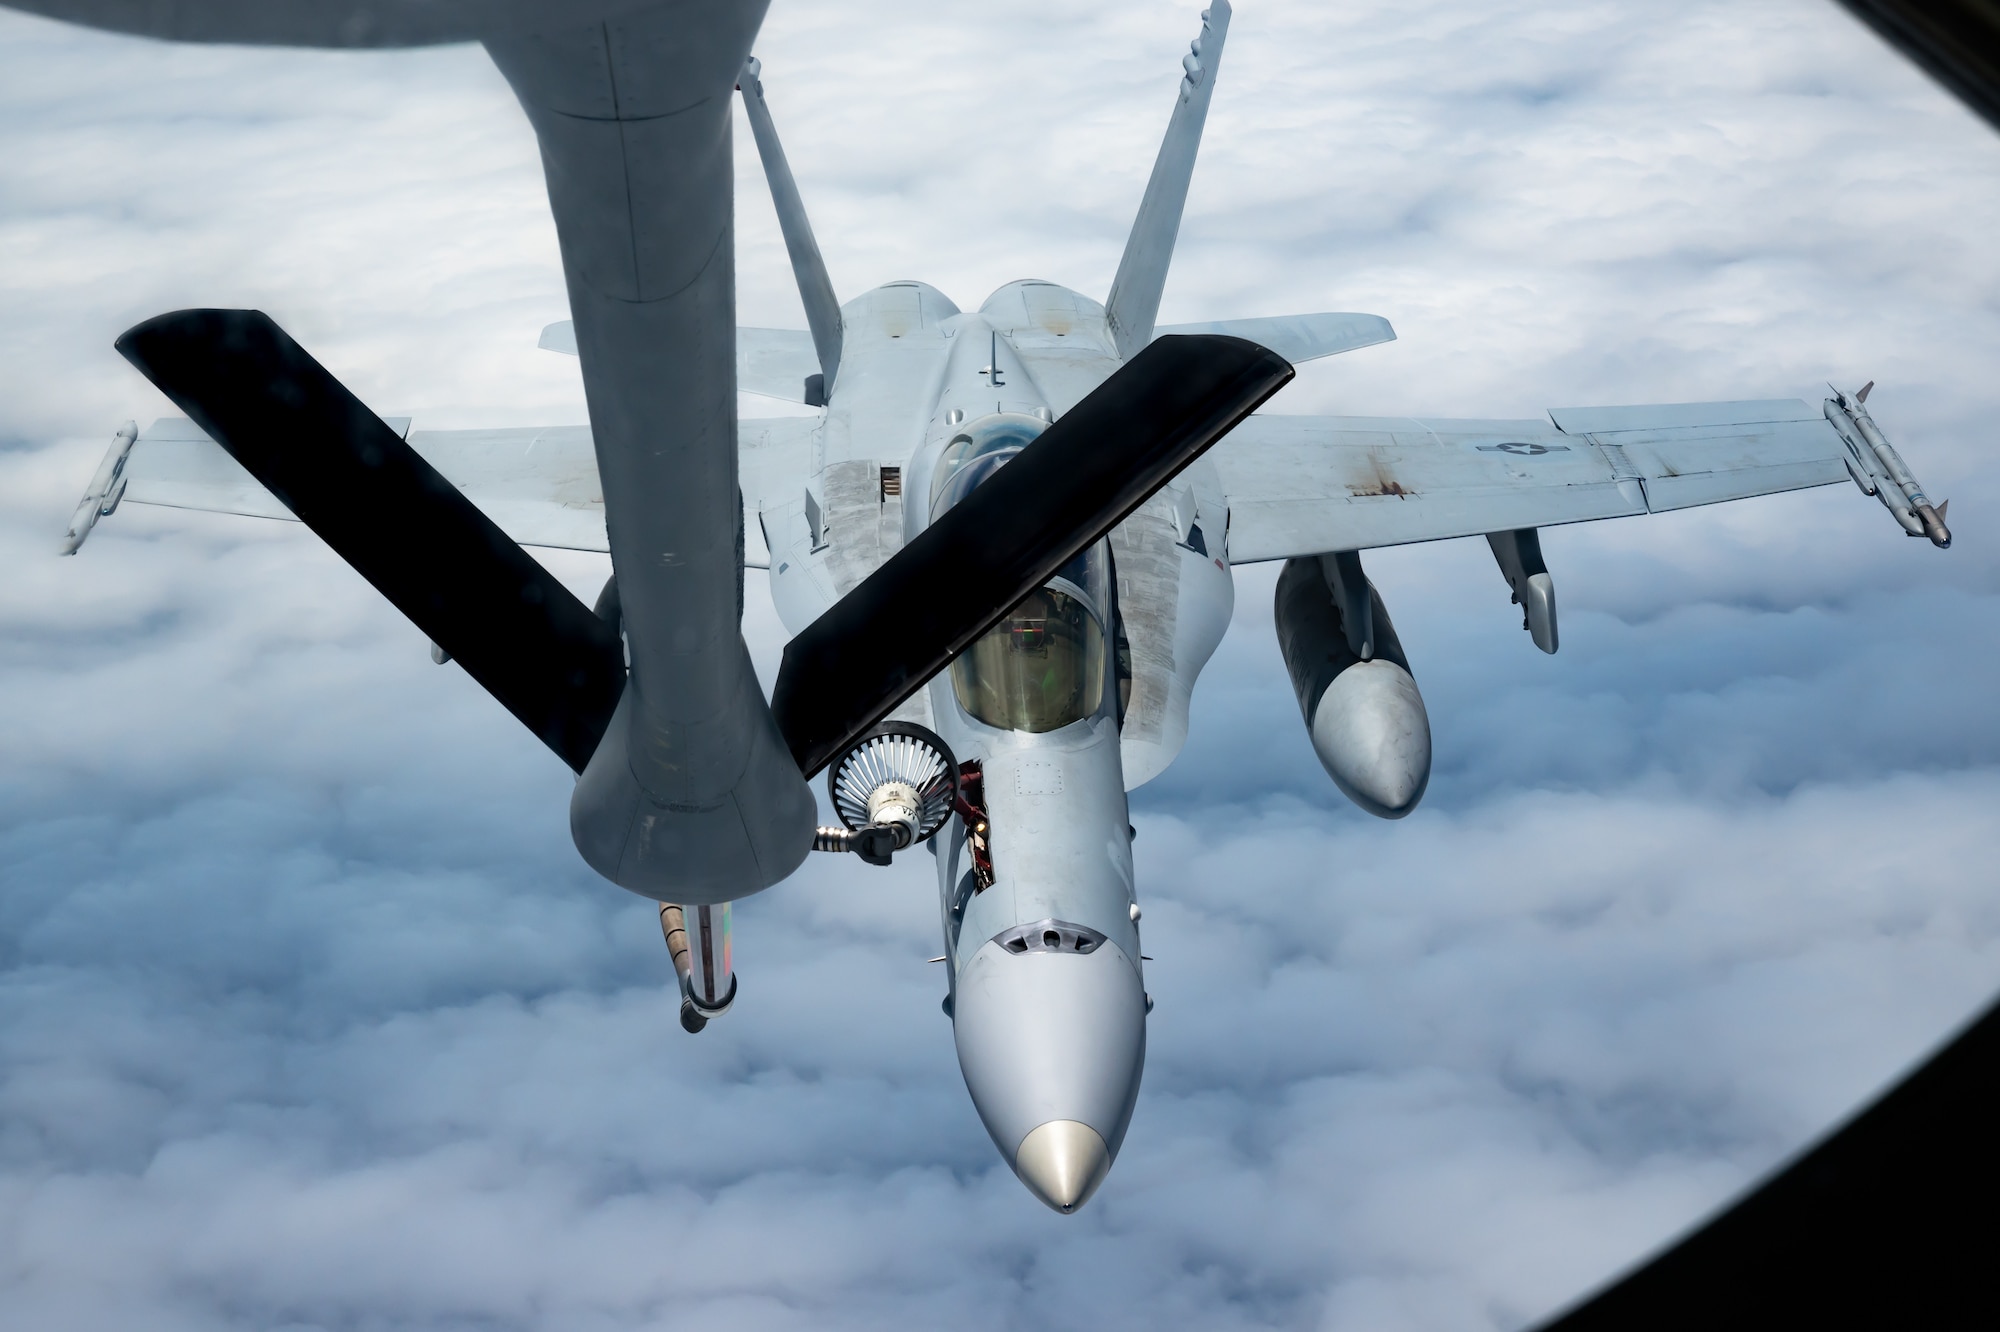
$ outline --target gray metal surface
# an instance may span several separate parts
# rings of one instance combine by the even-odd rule
[[[105,30],[177,41],[332,48],[389,48],[463,42],[545,28],[553,24],[587,24],[620,19],[642,10],[666,8],[657,0],[564,0],[558,5],[545,0],[142,0],[9,0],[8,7]],[[670,7],[698,24],[703,12],[696,0],[681,0]]]
[[[1782,402],[1556,410],[1558,428],[1541,421],[1257,416],[1212,451],[1231,505],[1229,560],[1244,563],[1654,512],[1821,485],[1847,479],[1842,440],[1820,413],[1795,399]]]
[[[1413,810],[1427,788],[1433,752],[1427,712],[1381,597],[1361,572],[1359,560],[1351,555],[1337,563],[1328,556],[1292,558],[1281,572],[1274,595],[1274,627],[1314,753],[1342,793],[1365,811],[1383,818],[1402,818]],[[1353,621],[1363,607],[1370,627],[1364,632],[1354,630]]]
[[[653,8],[620,21],[488,40],[488,49],[517,94],[538,136],[562,254],[631,658],[630,683],[610,730],[576,787],[571,808],[572,835],[588,864],[623,887],[687,905],[721,901],[758,891],[792,873],[812,846],[815,806],[773,723],[740,634],[740,508],[737,484],[730,96],[764,10],[761,0]]]
[[[1021,1170],[1021,1144],[1040,1126],[1057,1121],[1081,1123],[1095,1131],[1113,1158],[1129,1126],[1143,1068],[1145,1041],[1145,996],[1133,963],[1112,945],[1085,955],[1030,954],[1015,956],[990,943],[976,952],[957,977],[954,1030],[962,1072],[989,1134],[1010,1164]],[[1046,1176],[1036,1191],[1049,1201]]]
[[[1487,534],[1487,539],[1503,577],[1510,589],[1513,602],[1523,608],[1523,626],[1539,649],[1548,654],[1556,653],[1559,645],[1553,582],[1543,559],[1537,529],[1525,528]]]
[[[739,391],[804,404],[806,378],[819,372],[819,356],[811,333],[805,331],[741,327],[736,330],[737,386]],[[577,356],[574,322],[566,320],[549,324],[543,329],[538,345],[544,349]]]

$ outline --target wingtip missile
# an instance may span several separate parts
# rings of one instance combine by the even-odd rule
[[[122,499],[127,479],[125,467],[138,436],[137,422],[127,421],[117,433],[74,513],[64,537],[60,554],[75,555],[87,539],[98,519],[113,513]]]
[[[1915,511],[1924,529],[1924,533],[1939,549],[1948,549],[1953,541],[1944,520],[1942,505],[1935,509],[1928,505],[1922,505]]]
[[[1871,381],[1851,395],[1834,388],[1834,396],[1826,400],[1823,412],[1847,447],[1849,457],[1843,460],[1859,488],[1879,499],[1910,537],[1926,537],[1941,550],[1951,547],[1951,534],[1944,520],[1944,504],[1933,506],[1912,472],[1869,414],[1864,403],[1875,382]]]

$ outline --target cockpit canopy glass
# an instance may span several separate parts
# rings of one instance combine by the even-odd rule
[[[970,423],[947,442],[933,473],[930,511],[932,522],[976,488],[1047,428],[1044,422],[1032,416],[1009,413],[991,415]]]
[[[1091,596],[1078,585],[1061,576],[1031,594],[955,660],[951,668],[953,688],[959,704],[976,719],[994,728],[1032,733],[1045,733],[1094,716],[1102,705],[1108,656],[1103,622]],[[1063,572],[1093,573],[1105,563],[1100,548],[1081,555]]]
[[[959,706],[978,721],[999,729],[1043,734],[1095,715],[1103,705],[1108,661],[1106,629],[1112,597],[1107,548],[1102,541],[1068,562],[1049,583],[1034,592],[954,661],[950,675]],[[936,467],[931,490],[931,515],[933,522],[1016,456],[1047,427],[1043,420],[1020,414],[996,414],[971,423],[948,441]]]

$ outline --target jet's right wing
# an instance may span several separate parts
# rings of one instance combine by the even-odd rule
[[[1550,421],[1255,416],[1211,450],[1229,505],[1228,558],[1239,564],[1649,513],[1854,480],[1872,494],[1890,471],[1859,439],[1851,445],[1826,411],[1797,400],[1551,410]]]

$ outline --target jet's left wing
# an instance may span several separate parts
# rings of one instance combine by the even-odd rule
[[[410,432],[408,418],[387,418],[392,428],[503,531],[521,545],[607,552],[603,499],[590,428],[577,426]],[[137,436],[118,472],[116,500],[288,520],[295,516],[191,420],[163,417]],[[812,435],[821,422],[817,416],[739,422],[740,475],[746,506],[753,515],[768,495],[790,490],[809,468]],[[764,561],[761,530],[754,519],[746,525],[746,560],[754,565]]]
[[[1549,421],[1256,416],[1243,423],[1211,452],[1229,503],[1228,555],[1232,563],[1248,563],[1672,510],[1854,479],[1869,494],[1884,489],[1884,502],[1915,535],[1926,529],[1910,512],[1928,504],[1920,492],[1890,479],[1902,465],[1884,440],[1877,451],[1856,423],[1866,410],[1844,396],[1821,408],[1793,400],[1551,410]]]

